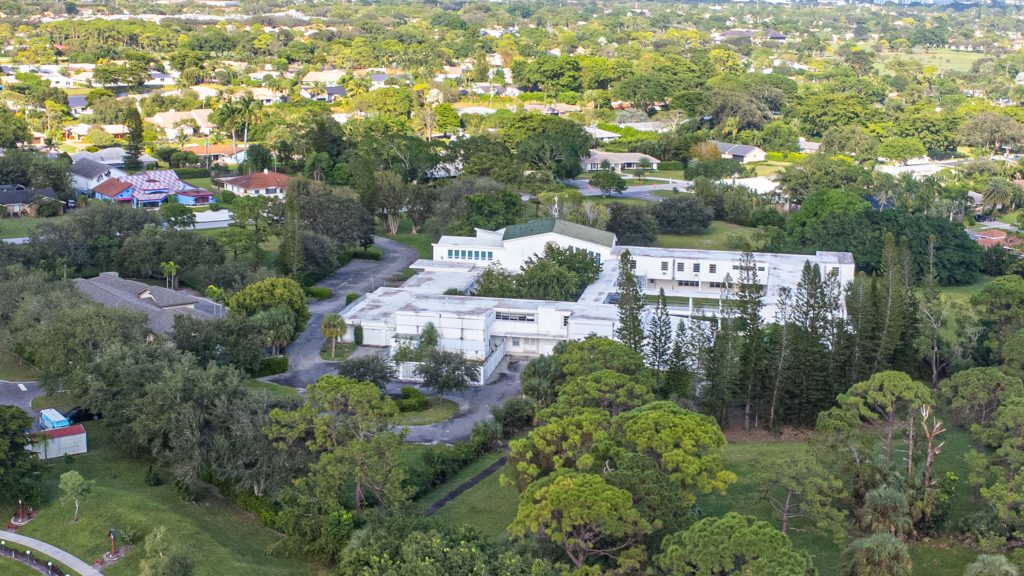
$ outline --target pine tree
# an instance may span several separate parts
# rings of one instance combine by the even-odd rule
[[[619,298],[617,305],[618,309],[618,326],[615,333],[618,339],[638,353],[643,355],[644,347],[644,330],[642,318],[644,302],[633,268],[635,264],[628,250],[620,255],[620,268],[617,283]]]
[[[881,289],[879,338],[872,374],[893,367],[897,349],[901,348],[908,326],[910,308],[907,307],[912,296],[910,287],[909,252],[904,243],[898,246],[892,233],[887,233],[884,242],[880,275]]]
[[[779,404],[782,388],[785,381],[787,364],[791,361],[792,319],[792,291],[787,287],[779,287],[776,307],[775,324],[773,328],[774,335],[771,358],[773,358],[768,409],[768,429],[774,431],[778,422]]]
[[[671,347],[663,380],[662,388],[664,395],[677,400],[688,399],[692,397],[693,374],[688,363],[687,351],[687,328],[685,319],[679,321],[674,340]]]
[[[298,201],[294,193],[289,192],[285,194],[284,221],[280,251],[282,267],[287,275],[297,281],[301,281],[305,271],[303,232],[303,226],[299,212]]]
[[[860,272],[846,291],[846,310],[851,332],[848,355],[848,367],[844,385],[845,389],[857,382],[867,380],[876,361],[879,324],[879,304],[880,298],[877,277],[869,277]]]
[[[793,313],[792,352],[787,367],[786,387],[783,391],[784,422],[805,425],[813,425],[819,412],[832,404],[834,399],[828,373],[829,363],[829,352],[824,340],[826,329],[826,298],[820,268],[805,262],[794,298]]]
[[[660,289],[658,301],[651,318],[645,347],[647,364],[656,371],[661,372],[666,369],[673,346],[673,337],[671,321],[668,311],[664,289]]]
[[[744,429],[749,431],[754,413],[754,402],[763,396],[762,386],[764,373],[764,334],[762,316],[764,287],[760,284],[757,272],[757,264],[752,252],[748,250],[741,255],[739,281],[736,292],[737,300],[738,319],[743,332],[743,337],[740,349],[740,359],[738,384],[744,395]]]
[[[143,168],[140,158],[142,153],[143,140],[144,136],[141,115],[134,104],[127,108],[124,123],[128,130],[127,139],[124,148],[125,153],[124,160],[124,169],[130,172],[138,171]]]
[[[714,343],[710,350],[707,372],[707,382],[701,394],[701,407],[704,412],[714,417],[723,428],[728,424],[736,386],[739,375],[739,328],[740,320],[736,315],[736,309],[726,303],[734,301],[734,289],[731,277],[726,275],[720,303],[719,327],[714,336]]]

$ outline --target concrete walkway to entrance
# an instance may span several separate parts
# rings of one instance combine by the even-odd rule
[[[11,532],[5,531],[0,531],[0,538],[8,543],[8,548],[12,548],[11,544],[19,545],[42,553],[82,576],[102,576],[101,572],[97,570],[87,563],[68,553],[47,543]]]

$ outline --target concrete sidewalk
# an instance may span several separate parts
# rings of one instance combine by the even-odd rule
[[[53,559],[82,576],[102,576],[101,572],[95,569],[89,564],[66,552],[47,543],[11,532],[0,530],[0,539],[7,541],[7,548],[14,548],[13,544],[39,552]]]

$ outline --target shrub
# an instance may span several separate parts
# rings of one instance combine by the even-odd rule
[[[37,212],[37,216],[47,218],[58,216],[60,213],[60,203],[56,201],[46,201],[39,205]]]
[[[354,343],[358,346],[362,346],[364,339],[363,327],[359,324],[355,324],[353,331],[353,335]]]
[[[288,358],[285,356],[276,356],[263,359],[260,366],[253,375],[255,377],[261,377],[279,374],[287,372],[289,365]]]
[[[228,190],[225,190],[216,195],[217,202],[224,205],[230,205],[234,202],[237,196],[236,194]]]
[[[356,292],[350,292],[346,294],[346,297],[345,302],[346,306],[350,304],[354,301],[360,297],[360,294]]]
[[[379,249],[372,248],[364,250],[352,250],[352,258],[357,259],[373,260],[378,261],[382,259],[383,253]]]
[[[519,431],[524,429],[532,424],[535,412],[534,404],[530,399],[523,397],[517,397],[506,401],[503,405],[493,407],[491,411],[497,423],[500,424],[503,436],[507,438],[512,436]]]
[[[396,402],[401,412],[423,411],[430,407],[430,400],[421,392],[417,389],[412,387],[403,387],[401,390],[401,399]]]
[[[209,178],[211,175],[209,170],[204,168],[177,168],[173,170],[177,176],[182,179]]]
[[[476,461],[486,453],[497,448],[501,442],[500,426],[494,422],[478,422],[474,427],[469,440],[450,445],[432,445],[424,452],[419,466],[410,472],[410,481],[420,494],[448,480],[464,467]]]
[[[465,294],[460,290],[456,288],[449,288],[442,293],[445,295],[456,295],[460,296]]]
[[[154,487],[162,485],[163,481],[158,472],[154,469],[152,465],[148,465],[144,478],[144,483],[148,486]]]
[[[306,294],[312,298],[321,299],[325,299],[331,297],[332,293],[331,289],[327,287],[313,286],[305,289]]]

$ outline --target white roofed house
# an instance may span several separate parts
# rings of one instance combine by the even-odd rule
[[[617,172],[621,172],[625,170],[636,170],[644,159],[650,164],[649,169],[656,170],[661,161],[649,155],[638,153],[626,153],[608,152],[592,149],[588,157],[584,158],[581,162],[582,167],[584,171],[595,171],[608,169]]]
[[[310,71],[301,80],[302,84],[308,86],[319,83],[327,85],[338,85],[347,74],[346,70],[330,69],[328,70]]]
[[[736,160],[742,164],[760,162],[767,160],[765,151],[755,146],[740,144],[735,144],[717,141],[711,141],[718,149],[723,159],[729,159]]]
[[[172,140],[180,133],[191,135],[196,134],[210,135],[214,129],[214,125],[210,120],[211,108],[186,111],[179,111],[173,110],[158,113],[144,120],[163,130],[167,139]]]
[[[596,140],[600,142],[609,142],[620,138],[620,134],[599,128],[595,126],[588,126],[583,129]]]

